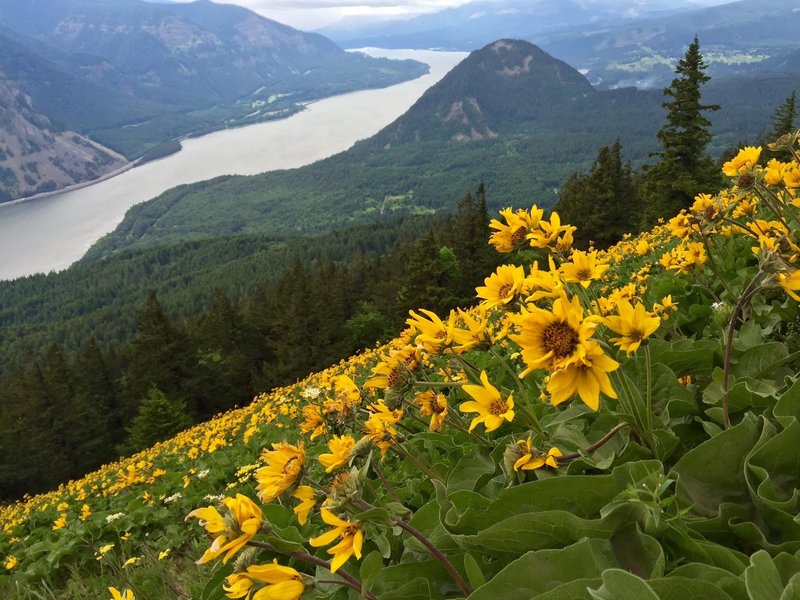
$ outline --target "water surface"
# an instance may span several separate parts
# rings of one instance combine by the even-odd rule
[[[369,49],[370,54],[395,58],[411,58],[430,64],[430,73],[417,79],[382,89],[354,92],[314,102],[303,111],[287,119],[216,132],[197,138],[183,140],[183,150],[173,155],[135,168],[102,182],[80,189],[10,206],[0,206],[0,279],[11,279],[31,274],[64,269],[81,257],[95,241],[115,228],[131,206],[150,199],[177,185],[196,182],[223,175],[250,175],[272,170],[300,167],[348,149],[357,141],[371,136],[403,114],[423,93],[465,57],[467,53],[414,50],[387,50]]]

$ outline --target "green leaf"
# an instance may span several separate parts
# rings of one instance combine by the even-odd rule
[[[683,506],[692,505],[695,513],[711,517],[718,513],[720,504],[727,502],[750,504],[750,497],[744,475],[744,461],[746,456],[755,445],[759,438],[758,422],[755,417],[748,415],[736,426],[715,436],[689,451],[680,459],[673,469],[678,475],[677,495]]]
[[[772,343],[761,344],[747,350],[739,356],[737,362],[732,366],[731,375],[736,379],[747,377],[758,379],[767,377],[782,365],[789,354],[785,345],[779,342],[770,342]]]
[[[374,551],[370,553],[361,561],[359,569],[359,574],[362,584],[364,590],[369,590],[375,576],[383,566],[383,559],[379,551]]]
[[[750,556],[751,564],[745,571],[744,576],[747,589],[751,600],[772,600],[779,599],[782,595],[784,586],[781,581],[780,574],[772,559],[766,551],[761,550]]]
[[[648,582],[650,586],[657,595],[660,600],[733,600],[731,596],[722,589],[710,581],[682,577],[670,576],[670,577],[652,580]]]
[[[661,363],[669,367],[677,376],[692,375],[699,377],[709,377],[714,367],[715,360],[719,360],[720,346],[719,342],[711,340],[695,340],[687,339],[671,342],[655,339],[647,341],[650,347],[651,357],[654,364]]]
[[[466,553],[464,556],[464,568],[470,585],[474,590],[486,583],[486,579],[476,559],[470,554]]]
[[[707,581],[714,584],[726,593],[733,600],[749,600],[746,587],[742,578],[735,576],[726,570],[706,564],[696,563],[690,563],[677,568],[670,573],[669,577],[679,577],[695,581],[700,580]]]
[[[609,569],[603,572],[602,577],[603,585],[597,590],[590,589],[591,596],[597,600],[660,600],[653,590],[645,581],[638,577],[620,569]]]
[[[474,591],[469,600],[527,600],[547,591],[559,583],[567,583],[577,579],[593,579],[599,577],[603,570],[619,566],[612,547],[608,540],[586,539],[565,548],[531,551],[511,562],[493,578],[484,585]]]
[[[779,422],[784,426],[789,425],[793,419],[800,421],[800,379],[798,379],[790,388],[783,393],[773,408],[773,413]]]

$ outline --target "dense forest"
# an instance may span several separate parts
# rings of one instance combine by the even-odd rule
[[[222,411],[248,402],[258,391],[286,384],[316,369],[320,369],[401,330],[408,311],[425,305],[441,312],[469,303],[475,288],[497,260],[483,241],[488,236],[488,215],[482,186],[475,193],[463,196],[454,215],[431,223],[426,233],[412,226],[381,253],[352,252],[361,243],[368,247],[381,237],[363,228],[329,240],[304,255],[297,251],[283,274],[261,290],[241,290],[234,299],[220,287],[231,280],[220,279],[214,287],[210,278],[197,283],[197,289],[208,284],[212,290],[209,308],[188,318],[168,317],[155,290],[131,313],[132,337],[120,328],[116,342],[97,343],[104,326],[99,320],[84,329],[80,340],[71,335],[67,351],[56,341],[4,364],[5,373],[0,382],[0,401],[5,417],[0,425],[0,497],[9,498],[28,492],[41,491],[80,475],[124,453],[138,450]]]

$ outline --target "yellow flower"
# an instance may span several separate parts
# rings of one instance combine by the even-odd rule
[[[586,252],[575,249],[570,258],[571,262],[562,264],[560,270],[563,280],[570,283],[579,283],[586,289],[593,280],[600,279],[610,266],[608,263],[603,263],[598,261],[598,251]]]
[[[736,156],[724,164],[722,170],[725,175],[731,177],[737,177],[745,173],[753,168],[757,164],[762,148],[749,146],[741,149]]]
[[[111,543],[100,547],[95,555],[96,560],[101,560],[105,554],[107,554],[110,550],[114,548],[115,544]]]
[[[171,552],[171,548],[167,548],[159,553],[158,558],[159,561],[163,560],[169,556]]]
[[[62,515],[53,523],[52,530],[55,531],[60,530],[66,526],[67,520],[66,515]]]
[[[295,446],[284,442],[272,443],[273,450],[264,450],[260,456],[268,464],[257,470],[254,477],[258,483],[257,487],[259,499],[264,503],[270,502],[290,488],[301,475],[304,467],[306,453],[302,444]]]
[[[111,594],[111,600],[135,600],[134,594],[131,590],[127,589],[121,592],[114,587],[108,587],[108,589]]]
[[[487,328],[487,320],[485,307],[479,307],[471,311],[458,310],[459,316],[467,329],[455,329],[453,352],[460,353],[476,347],[487,345],[491,343],[491,336]]]
[[[678,306],[673,300],[671,295],[667,295],[662,299],[660,303],[654,303],[653,308],[654,312],[663,320],[665,320],[669,317],[670,313],[678,310]]]
[[[526,278],[524,268],[520,266],[510,265],[501,265],[496,269],[495,273],[484,279],[484,286],[476,287],[477,297],[483,300],[482,305],[486,308],[492,308],[499,305],[504,305],[508,304],[517,298],[522,292]]]
[[[550,216],[550,220],[541,220],[539,223],[539,228],[530,232],[527,236],[531,247],[537,248],[546,249],[552,252],[557,251],[563,252],[570,249],[573,234],[576,228],[570,225],[561,225],[560,217],[557,212],[553,211]]]
[[[504,420],[511,422],[514,417],[514,402],[511,394],[504,401],[498,390],[489,382],[486,372],[482,371],[480,375],[481,385],[465,385],[462,389],[475,400],[463,402],[459,407],[460,412],[474,412],[479,414],[472,419],[469,429],[470,432],[480,423],[484,423],[487,433],[499,428]]]
[[[17,558],[13,555],[9,555],[6,559],[4,565],[5,569],[9,571],[13,569],[17,566],[18,562]]]
[[[293,511],[298,518],[298,521],[301,526],[306,524],[310,512],[316,504],[316,497],[313,488],[307,485],[299,485],[292,495],[296,499],[300,500],[300,504],[294,507]]]
[[[767,163],[764,174],[764,180],[767,185],[776,186],[782,183],[784,170],[788,165],[774,158],[773,158]]]
[[[305,406],[302,410],[304,420],[299,426],[302,433],[311,433],[310,439],[313,440],[317,437],[324,434],[327,430],[327,426],[322,414],[319,406],[314,404],[310,404]]]
[[[645,239],[640,239],[637,243],[635,247],[635,252],[636,250],[637,255],[641,256],[646,255],[650,248],[649,242]]]
[[[800,296],[796,293],[800,288],[800,268],[787,273],[779,273],[776,278],[779,284],[787,294],[788,294],[796,301],[800,302]]]
[[[326,551],[333,556],[330,570],[335,573],[353,554],[360,560],[363,541],[363,534],[357,523],[352,522],[341,519],[323,507],[321,514],[323,521],[334,528],[329,531],[308,541],[312,547],[321,547],[332,543],[336,538],[341,538],[340,542]]]
[[[607,327],[621,336],[609,339],[629,355],[636,351],[642,342],[658,329],[661,321],[659,317],[647,311],[642,304],[637,302],[634,307],[628,300],[621,300],[617,305],[618,315],[612,315],[605,318],[604,323]]]
[[[225,518],[212,506],[197,509],[189,513],[185,519],[198,518],[201,524],[214,539],[211,546],[197,562],[202,564],[214,559],[225,553],[223,564],[243,547],[260,529],[263,522],[263,515],[259,507],[252,500],[238,493],[236,498],[223,498],[223,504],[228,508],[229,518]]]
[[[138,564],[141,560],[141,557],[137,557],[135,556],[128,559],[123,563],[122,567],[124,568]]]
[[[409,381],[412,373],[417,367],[422,359],[419,349],[409,346],[392,354],[384,360],[378,363],[372,370],[373,376],[365,382],[364,387],[382,389],[402,389]]]
[[[423,348],[428,354],[437,354],[443,346],[449,344],[452,340],[452,330],[454,327],[455,315],[451,312],[450,322],[446,325],[434,312],[424,309],[419,309],[425,316],[420,315],[412,310],[408,312],[412,317],[406,320],[407,324],[419,332],[415,339],[416,345]]]
[[[607,373],[615,370],[619,367],[619,363],[606,355],[597,342],[591,340],[587,343],[585,353],[577,363],[573,363],[552,373],[547,380],[546,390],[550,394],[551,404],[557,405],[573,397],[578,394],[583,402],[593,410],[597,411],[599,404],[599,395],[601,391],[608,397],[613,398],[617,397]]]
[[[520,376],[524,376],[536,369],[544,368],[554,370],[580,360],[587,342],[602,318],[595,316],[583,317],[583,309],[576,295],[570,300],[563,295],[554,301],[552,311],[532,306],[511,319],[520,329],[519,335],[510,336],[521,348],[522,357],[528,367]]]
[[[226,577],[226,583],[223,588],[228,598],[234,599],[243,598],[250,600],[298,600],[306,590],[301,574],[293,568],[279,565],[276,558],[271,564],[249,566],[245,572],[234,573]]]
[[[333,436],[328,442],[328,447],[332,453],[319,454],[318,461],[326,468],[326,472],[329,473],[338,468],[347,464],[350,459],[351,451],[355,447],[356,443],[355,439],[349,435]]]
[[[83,504],[81,510],[79,517],[80,520],[83,521],[87,520],[91,515],[92,514],[90,506],[87,504]]]
[[[446,397],[443,394],[430,391],[419,392],[416,396],[415,401],[420,407],[420,414],[423,416],[430,416],[431,419],[429,427],[429,431],[433,432],[442,430],[448,411],[448,405]]]
[[[340,375],[335,378],[332,385],[333,397],[325,400],[323,404],[325,411],[329,413],[333,412],[346,413],[354,406],[358,405],[361,401],[361,392],[351,378],[345,375]]]
[[[521,209],[514,212],[511,208],[506,208],[500,211],[500,215],[504,218],[505,224],[494,218],[490,223],[488,228],[497,230],[491,234],[489,242],[500,253],[509,253],[525,244],[526,237],[530,230],[537,227],[544,211],[533,205],[529,213]]]
[[[381,455],[384,456],[389,447],[394,443],[394,438],[398,435],[394,425],[402,418],[403,410],[398,410],[392,411],[385,405],[383,401],[370,405],[369,409],[372,414],[364,424],[364,431],[367,437],[369,437],[373,444],[381,450]]]
[[[514,471],[525,470],[534,470],[542,467],[546,465],[554,468],[558,468],[557,459],[564,455],[557,447],[552,447],[547,453],[541,452],[532,447],[530,436],[525,441],[521,440],[517,442],[517,446],[522,455],[513,465]]]

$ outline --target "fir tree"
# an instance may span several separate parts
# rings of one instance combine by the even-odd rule
[[[791,133],[795,131],[796,127],[797,108],[796,103],[796,90],[794,90],[775,111],[772,118],[773,128],[770,134],[770,141],[776,140],[782,136]]]
[[[559,200],[555,207],[563,221],[578,226],[575,236],[575,246],[585,248],[592,242],[598,247],[608,247],[622,238],[623,234],[637,232],[641,215],[641,204],[635,179],[630,163],[623,163],[620,144],[617,140],[613,145],[601,147],[588,175],[574,173],[563,186]]]
[[[126,444],[121,450],[125,453],[137,451],[150,446],[159,441],[165,440],[173,436],[177,433],[191,426],[192,422],[186,411],[185,404],[181,401],[169,400],[157,387],[151,387],[147,396],[141,403],[137,414],[128,430],[129,434]]]
[[[667,120],[657,134],[662,149],[654,155],[660,158],[657,164],[646,170],[642,190],[646,203],[645,219],[648,224],[654,222],[659,217],[671,216],[683,208],[689,207],[698,193],[715,191],[722,182],[710,156],[706,152],[706,148],[712,137],[710,130],[711,123],[702,113],[720,109],[718,105],[703,105],[701,99],[701,87],[711,78],[704,73],[707,67],[700,52],[699,40],[696,36],[676,68],[677,76],[663,94],[672,98],[661,105],[667,109]]]

